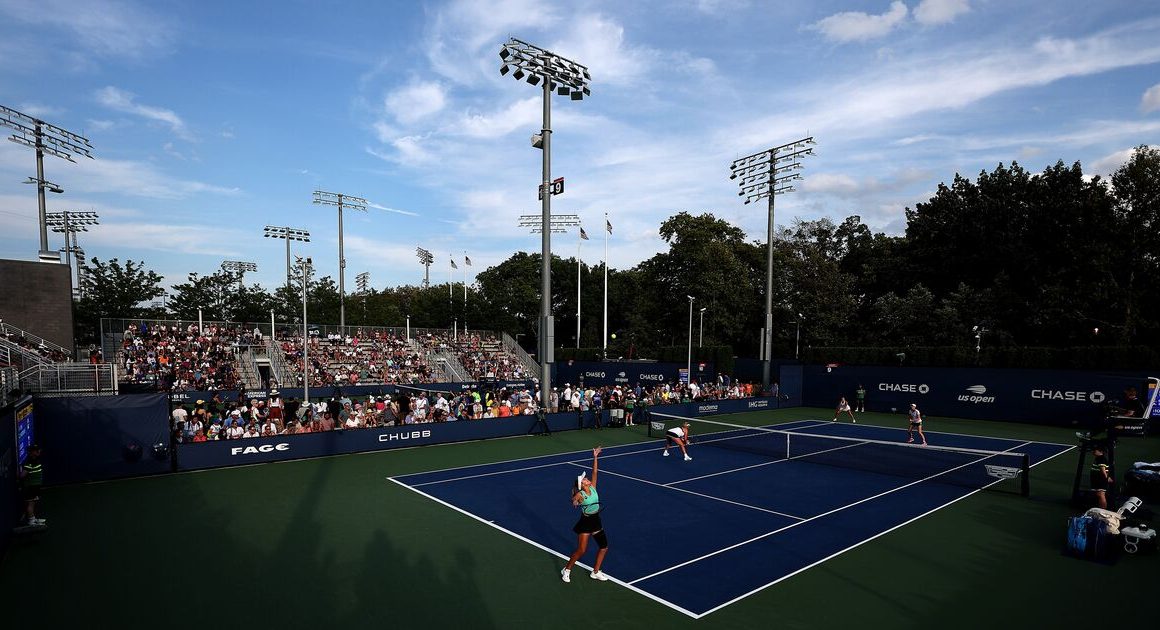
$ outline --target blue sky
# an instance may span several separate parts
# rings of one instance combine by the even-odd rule
[[[313,241],[294,248],[313,257],[319,272],[337,278],[337,212],[311,203],[314,189],[361,196],[371,203],[368,213],[344,213],[348,293],[364,270],[377,288],[422,282],[417,245],[434,252],[433,282],[446,282],[448,255],[469,256],[477,272],[520,251],[540,251],[540,238],[517,226],[518,215],[537,213],[541,155],[528,141],[540,127],[540,90],[499,74],[499,46],[514,35],[590,67],[592,95],[581,102],[553,99],[553,175],[566,177],[566,192],[553,200],[553,213],[579,214],[593,240],[584,245],[586,263],[601,259],[604,212],[615,226],[608,255],[614,268],[631,266],[663,249],[658,223],[678,211],[711,212],[763,240],[765,204],[743,205],[727,169],[732,159],[809,135],[818,143],[795,193],[777,197],[777,222],[859,214],[875,231],[902,233],[905,208],[928,199],[939,183],[1015,160],[1035,172],[1052,163],[1080,161],[1088,174],[1112,173],[1137,144],[1160,144],[1160,7],[1154,2],[948,0],[771,2],[739,0],[439,2],[232,2],[0,0],[0,103],[90,138],[95,158],[74,164],[47,156],[45,177],[67,191],[50,197],[48,211],[96,211],[102,223],[79,237],[89,257],[141,260],[174,284],[191,271],[213,273],[224,259],[256,262],[260,270],[246,278],[272,288],[285,278],[285,244],[261,235],[266,224],[308,229]],[[35,189],[21,182],[36,172],[33,151],[16,143],[0,142],[0,257],[33,260],[39,247]],[[553,239],[556,253],[575,255],[577,239],[574,232]]]

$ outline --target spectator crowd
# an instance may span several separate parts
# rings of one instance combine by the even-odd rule
[[[437,422],[489,420],[537,414],[540,409],[538,388],[475,389],[456,393],[428,391],[402,386],[395,395],[353,397],[338,393],[330,398],[306,403],[295,399],[283,400],[275,391],[269,400],[247,399],[241,393],[236,400],[224,401],[218,393],[208,400],[198,399],[191,407],[180,403],[171,411],[175,442],[200,442],[343,430],[367,429]],[[650,387],[618,385],[586,388],[566,383],[563,388],[554,388],[549,396],[550,412],[600,413],[605,409],[624,409],[624,423],[632,425],[640,409],[656,405],[750,397],[761,390],[752,384],[719,382],[706,384],[666,384]]]

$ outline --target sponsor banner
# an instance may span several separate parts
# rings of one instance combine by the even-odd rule
[[[860,384],[866,391],[865,405],[868,411],[905,413],[911,403],[917,404],[924,414],[971,418],[1028,422],[1067,426],[1087,426],[1103,418],[1108,404],[1118,400],[1129,385],[1145,392],[1148,375],[1143,373],[966,368],[917,368],[874,366],[843,366],[837,371],[819,365],[804,367],[804,404],[832,409],[842,395],[853,404],[856,399],[855,392]]]
[[[645,363],[564,361],[553,364],[553,386],[563,389],[567,383],[576,386],[583,380],[585,386],[619,385],[633,387],[639,384],[644,387],[677,382],[681,379],[681,373],[685,371],[685,365],[673,363]],[[716,379],[716,373],[713,363],[694,363],[694,381],[701,382]]]
[[[177,445],[177,470],[192,470],[270,462],[463,441],[523,435],[531,430],[535,422],[535,416],[519,416],[511,418],[419,424],[375,429],[363,429],[233,440],[225,440]],[[549,414],[548,423],[552,431],[576,429],[576,415],[570,414]]]

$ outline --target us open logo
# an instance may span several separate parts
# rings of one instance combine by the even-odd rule
[[[994,403],[996,399],[994,396],[986,396],[987,390],[986,386],[982,385],[973,385],[966,388],[969,394],[959,394],[958,401],[963,402],[967,402],[975,404],[984,403]]]

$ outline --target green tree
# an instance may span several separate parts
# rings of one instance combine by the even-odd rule
[[[1157,331],[1158,305],[1157,293],[1160,283],[1160,241],[1155,237],[1160,229],[1160,149],[1141,145],[1135,149],[1130,159],[1113,174],[1112,183],[1118,203],[1118,237],[1107,245],[1114,247],[1118,264],[1114,276],[1117,289],[1114,303],[1122,326],[1122,341],[1129,343],[1141,341],[1155,345],[1160,335]]]
[[[151,312],[150,301],[162,296],[165,292],[161,285],[164,277],[145,268],[144,263],[127,260],[122,265],[116,257],[105,263],[93,257],[82,276],[81,283],[84,296],[77,305],[77,339],[88,343],[96,340],[100,319],[108,317],[131,318],[148,316]]]

